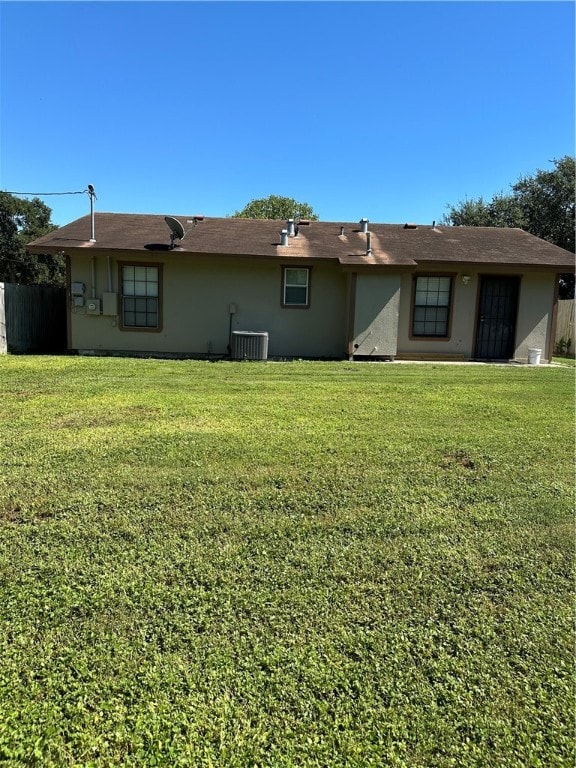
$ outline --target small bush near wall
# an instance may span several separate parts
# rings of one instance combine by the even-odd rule
[[[554,350],[556,355],[563,356],[573,356],[575,352],[575,314],[576,300],[570,299],[568,300],[560,300],[558,303],[558,311],[556,327],[555,346]]]

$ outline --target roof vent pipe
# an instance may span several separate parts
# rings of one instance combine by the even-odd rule
[[[90,242],[96,242],[95,235],[95,229],[94,206],[94,201],[96,197],[95,191],[93,185],[88,184],[87,190],[90,198],[91,215],[91,233]]]
[[[295,223],[293,218],[289,218],[287,222],[287,227],[288,235],[290,236],[294,236],[295,234]]]
[[[283,229],[280,234],[281,236],[281,245],[283,246],[287,246],[288,244],[288,231],[287,229]]]
[[[344,228],[345,230],[344,226],[340,226],[340,236],[343,236],[344,234]]]
[[[372,253],[371,240],[371,233],[368,231],[366,232],[367,236],[366,251],[366,255],[371,255]]]
[[[365,233],[364,234],[368,232],[368,219],[363,217],[360,221],[360,225],[361,229],[360,228],[361,233]]]

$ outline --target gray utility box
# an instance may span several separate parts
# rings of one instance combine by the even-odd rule
[[[110,292],[105,292],[102,296],[102,315],[114,316],[118,314],[118,297],[116,293]]]
[[[266,360],[268,355],[268,332],[258,332],[234,331],[232,334],[232,359],[237,360]]]

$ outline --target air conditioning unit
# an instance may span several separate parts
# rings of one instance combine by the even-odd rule
[[[232,334],[232,359],[237,360],[266,360],[268,355],[268,332],[257,332],[235,331]]]

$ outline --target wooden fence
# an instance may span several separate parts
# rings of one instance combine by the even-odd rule
[[[31,354],[58,354],[66,351],[66,289],[48,286],[25,286],[8,283],[0,283],[0,353]]]
[[[575,311],[576,299],[570,299],[568,300],[558,300],[558,309],[555,342],[555,352],[560,352],[560,346],[563,346],[563,353],[575,354]]]
[[[5,305],[5,288],[4,283],[0,283],[0,354],[7,354],[7,339],[6,328]]]

